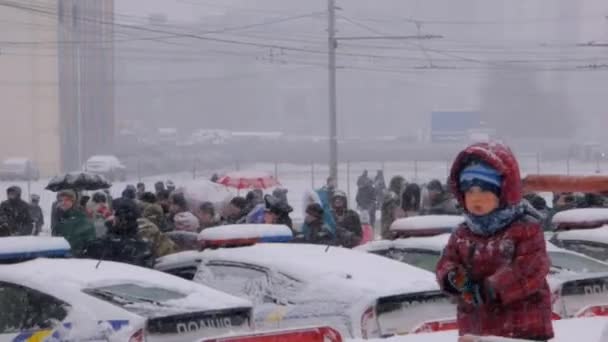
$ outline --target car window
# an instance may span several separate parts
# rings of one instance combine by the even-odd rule
[[[577,252],[602,261],[608,261],[608,246],[604,244],[594,242],[584,241],[565,241],[561,240],[560,244],[563,248]]]
[[[433,251],[417,249],[396,249],[391,248],[386,250],[372,252],[375,254],[381,255],[401,262],[427,270],[433,272],[435,271],[437,263],[440,257],[440,253]]]
[[[165,272],[181,278],[188,280],[193,280],[197,272],[197,266],[189,266],[185,267],[182,267],[169,270]]]
[[[132,284],[118,284],[118,285],[90,288],[83,291],[87,293],[115,304],[130,304],[152,302],[163,302],[171,300],[181,299],[186,297],[186,295],[179,292],[152,286],[148,287]]]
[[[58,322],[64,320],[68,313],[69,305],[55,298],[31,289],[11,284],[0,282],[0,334],[16,333],[25,330],[33,330],[50,329]]]
[[[264,270],[253,266],[245,265],[228,264],[220,263],[211,263],[206,266],[213,276],[206,278],[207,285],[225,292],[242,297],[246,297],[257,303],[270,300],[271,295],[269,292],[270,288],[268,275]]]
[[[571,253],[563,252],[549,252],[550,257],[552,266],[560,270],[566,270],[576,272],[608,272],[608,265],[596,260]]]

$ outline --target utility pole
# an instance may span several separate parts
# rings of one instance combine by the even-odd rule
[[[329,107],[329,141],[330,147],[329,166],[330,176],[337,181],[338,171],[338,152],[337,129],[337,106],[336,83],[336,54],[337,42],[335,36],[335,13],[336,7],[335,0],[328,0],[328,73]]]

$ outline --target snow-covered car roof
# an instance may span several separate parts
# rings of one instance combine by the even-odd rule
[[[17,237],[4,237],[0,238],[0,260],[15,259],[23,257],[31,259],[31,258],[39,256],[64,256],[69,254],[71,248],[69,244],[63,237],[24,236]]]
[[[306,281],[325,281],[338,283],[342,286],[356,286],[367,290],[374,295],[389,295],[397,292],[406,293],[437,290],[438,286],[433,273],[406,264],[376,255],[349,250],[344,248],[302,244],[263,243],[247,247],[206,250],[197,253],[187,252],[161,258],[156,267],[160,270],[174,264],[183,263],[187,260],[202,259],[206,261],[212,260],[251,264],[278,271],[292,277]]]
[[[119,163],[119,159],[115,156],[111,155],[95,155],[90,157],[87,161],[88,162],[94,162],[113,163],[111,164]]]
[[[587,229],[579,229],[571,230],[560,232],[555,234],[555,238],[559,240],[582,241],[597,242],[605,244],[608,244],[608,225],[605,225],[599,228]]]
[[[419,230],[442,229],[452,230],[456,228],[464,222],[464,217],[455,215],[428,215],[426,216],[416,216],[398,219],[393,222],[390,227],[390,230],[395,231],[414,231]]]
[[[393,248],[412,249],[419,249],[436,251],[441,252],[447,244],[451,234],[440,234],[440,235],[429,237],[416,237],[392,240],[379,240],[373,241],[355,248],[357,250],[371,252]]]
[[[84,259],[50,259],[40,258],[30,261],[8,265],[0,265],[0,279],[32,288],[60,298],[68,299],[75,293],[81,293],[82,290],[100,288],[116,285],[131,284],[149,288],[155,287],[173,291],[183,294],[184,298],[162,303],[169,311],[173,306],[175,312],[184,312],[206,310],[218,310],[237,307],[248,307],[252,305],[247,301],[174,276],[153,270],[122,263]]]
[[[552,219],[552,223],[556,224],[565,223],[589,222],[604,221],[608,221],[608,209],[602,208],[585,208],[583,209],[574,209],[562,211],[555,214]]]

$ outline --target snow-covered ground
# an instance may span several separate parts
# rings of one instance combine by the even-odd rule
[[[347,192],[352,207],[356,193],[356,181],[364,170],[369,170],[369,176],[373,178],[378,170],[383,169],[387,185],[391,177],[397,175],[402,175],[408,180],[422,183],[434,179],[446,180],[451,162],[393,162],[389,163],[365,162],[348,164],[344,163],[339,165],[339,188]],[[241,170],[264,171],[275,174],[283,187],[288,189],[288,198],[295,211],[290,216],[297,219],[302,217],[302,202],[305,191],[322,186],[329,174],[327,165],[319,165],[271,164],[259,163],[250,165],[241,165]],[[41,205],[45,214],[46,230],[50,219],[50,207],[55,198],[55,194],[44,189],[48,182],[48,178],[29,184],[25,182],[0,182],[0,201],[6,198],[5,192],[1,190],[13,185],[19,185],[23,188],[24,199],[28,198],[30,193],[35,193],[41,195]],[[566,161],[550,162],[542,162],[539,168],[535,160],[521,160],[522,174],[535,174],[539,169],[541,173],[556,174],[566,174],[568,169]],[[188,187],[194,180],[192,172],[186,172],[154,176],[141,179],[146,185],[147,189],[153,190],[153,186],[156,181],[173,180],[178,187]],[[570,174],[585,175],[597,174],[597,163],[578,163],[570,162]],[[135,184],[140,180],[131,178],[126,182],[116,182],[111,190],[113,196],[119,196],[127,184]],[[232,170],[217,170],[198,171],[195,179],[209,179],[214,172],[221,174]],[[600,164],[600,174],[608,174],[608,165]],[[237,192],[233,190],[232,194],[245,196],[246,191]]]

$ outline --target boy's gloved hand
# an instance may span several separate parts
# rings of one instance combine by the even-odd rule
[[[497,300],[493,289],[488,286],[483,286],[486,284],[475,282],[469,278],[466,272],[462,268],[448,273],[447,279],[448,283],[456,292],[460,293],[461,298],[467,303],[478,306],[485,302],[487,303]]]

